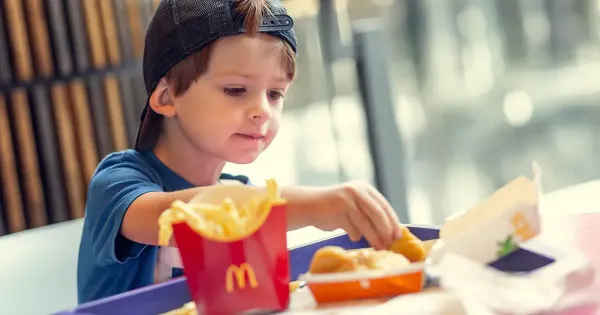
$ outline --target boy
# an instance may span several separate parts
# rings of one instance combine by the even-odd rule
[[[78,300],[82,303],[117,294],[162,280],[155,276],[159,251],[157,245],[159,215],[176,200],[186,201],[196,194],[210,194],[212,188],[223,180],[234,180],[248,185],[247,177],[221,174],[225,162],[246,164],[254,161],[269,145],[277,133],[285,94],[293,80],[295,72],[296,38],[291,28],[293,22],[279,2],[268,0],[162,0],[147,30],[143,64],[145,84],[149,95],[134,149],[110,154],[101,161],[90,183],[78,265]],[[288,201],[288,230],[311,226],[327,230],[342,228],[355,240],[364,235],[375,248],[384,248],[401,235],[398,219],[385,198],[369,184],[347,183],[338,186],[318,188],[300,187],[283,187],[281,193]]]

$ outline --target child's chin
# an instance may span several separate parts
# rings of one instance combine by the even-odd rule
[[[259,154],[246,154],[242,156],[238,156],[228,159],[228,162],[236,164],[249,164],[253,162],[257,159]]]

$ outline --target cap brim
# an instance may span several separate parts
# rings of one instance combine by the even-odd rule
[[[142,114],[140,124],[137,132],[136,139],[134,145],[134,149],[138,151],[152,149],[155,145],[158,138],[159,133],[160,129],[159,125],[161,120],[161,116],[156,113],[151,109],[149,105],[149,101],[147,101]]]

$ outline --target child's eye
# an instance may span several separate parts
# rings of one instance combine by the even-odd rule
[[[247,90],[244,88],[224,88],[224,93],[231,96],[239,96],[243,94]]]
[[[283,98],[284,94],[278,91],[270,91],[269,94],[269,96],[271,99],[276,101]]]

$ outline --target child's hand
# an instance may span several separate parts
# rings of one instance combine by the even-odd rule
[[[344,229],[352,240],[358,241],[363,235],[375,249],[387,249],[393,241],[401,237],[401,225],[394,210],[383,195],[368,183],[358,182],[349,182],[323,190],[321,198],[315,199],[315,213],[314,226],[324,230]]]

